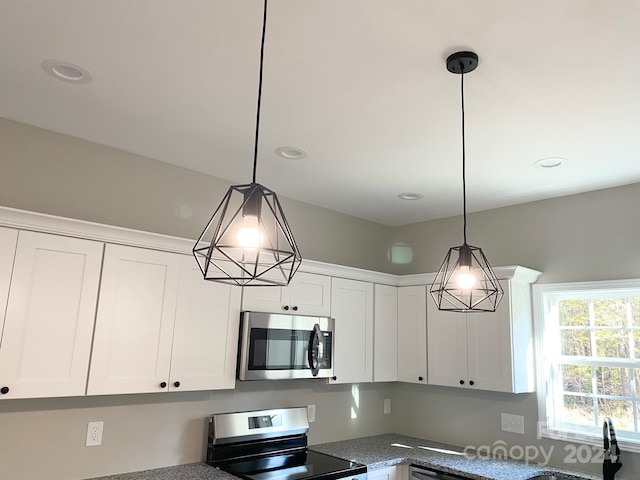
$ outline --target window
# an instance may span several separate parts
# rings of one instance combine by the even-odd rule
[[[605,417],[612,418],[619,439],[636,444],[640,452],[640,280],[534,285],[538,374],[538,383],[540,434],[546,437],[577,440],[598,444],[602,441],[602,424]]]

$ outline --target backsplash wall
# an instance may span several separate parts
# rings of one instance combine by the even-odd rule
[[[297,380],[298,381],[238,382],[235,391],[169,393],[50,399],[14,400],[0,401],[0,478],[4,480],[73,480],[202,461],[205,457],[206,441],[206,418],[214,413],[316,404],[316,422],[310,425],[309,444],[393,432],[393,414],[383,414],[383,399],[392,398],[393,384],[327,385],[323,381]],[[103,445],[94,447],[84,447],[87,425],[91,421],[104,421]]]

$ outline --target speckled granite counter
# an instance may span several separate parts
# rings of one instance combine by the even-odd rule
[[[371,470],[402,464],[416,464],[446,472],[461,474],[477,480],[527,480],[536,475],[547,473],[563,473],[562,480],[599,480],[600,477],[568,470],[541,466],[510,460],[475,458],[464,454],[461,448],[439,443],[396,434],[387,434],[370,437],[328,443],[310,446],[310,449],[364,464]],[[238,480],[236,477],[203,463],[191,464],[97,478],[91,480]]]
[[[204,463],[196,463],[156,469],[96,478],[89,480],[239,480],[234,476]]]
[[[460,474],[479,480],[526,480],[536,475],[555,472],[561,472],[566,479],[585,480],[597,480],[601,478],[589,474],[551,467],[544,467],[511,460],[475,458],[463,453],[463,449],[458,447],[396,434],[389,434],[310,446],[311,449],[324,453],[337,456],[367,465],[370,470],[396,465],[402,463],[410,463],[436,469],[445,472]]]

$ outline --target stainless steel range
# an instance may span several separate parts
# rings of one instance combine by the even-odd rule
[[[306,407],[289,408],[220,414],[210,416],[207,453],[207,463],[246,480],[336,480],[341,479],[366,480],[367,466],[310,450],[307,445],[307,434],[309,427]]]

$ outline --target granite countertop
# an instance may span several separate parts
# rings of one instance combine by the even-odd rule
[[[487,459],[482,456],[476,457],[471,454],[465,454],[462,448],[436,442],[395,434],[387,434],[370,437],[334,442],[311,446],[310,449],[336,456],[367,465],[369,471],[403,463],[419,465],[445,472],[464,475],[477,480],[527,480],[536,475],[548,473],[562,473],[562,480],[597,480],[601,478],[589,474],[548,466],[540,466],[519,461],[503,459]]]
[[[527,480],[536,475],[548,473],[562,473],[561,480],[600,480],[597,476],[554,467],[540,466],[519,461],[502,459],[488,459],[465,454],[461,448],[436,442],[395,434],[387,434],[309,446],[311,450],[317,451],[367,465],[369,471],[401,464],[415,464],[442,471],[466,476],[476,480]],[[238,480],[236,477],[204,463],[190,464],[96,478],[91,480]]]

